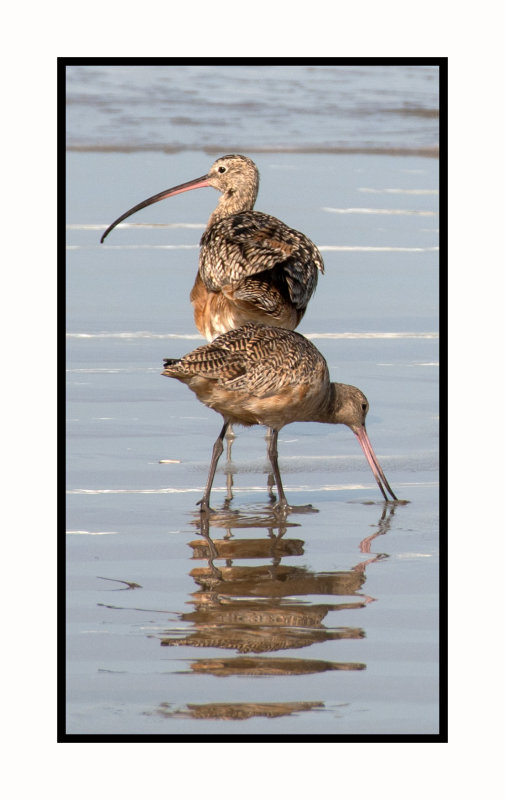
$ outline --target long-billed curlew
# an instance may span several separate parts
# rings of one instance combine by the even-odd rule
[[[207,483],[200,504],[202,512],[210,510],[210,494],[218,461],[223,449],[223,439],[230,424],[253,425],[260,424],[269,427],[272,433],[269,443],[268,452],[278,493],[277,508],[290,509],[282,485],[278,462],[277,440],[279,430],[288,423],[309,421],[348,425],[358,439],[384,498],[388,502],[387,491],[393,500],[397,500],[374,453],[365,428],[365,420],[369,407],[367,399],[358,388],[345,384],[330,382],[328,367],[324,358],[310,341],[294,331],[253,323],[249,323],[221,335],[212,342],[196,349],[180,359],[165,359],[163,374],[187,384],[200,401],[222,414],[224,425],[214,445]]]
[[[115,226],[128,217],[147,206],[185,191],[210,186],[222,192],[218,204],[211,215],[200,243],[199,270],[190,296],[197,328],[210,341],[217,335],[252,321],[293,329],[299,324],[317,284],[318,272],[324,273],[323,259],[317,247],[303,234],[289,227],[273,216],[253,210],[259,188],[259,173],[253,161],[244,155],[227,155],[215,160],[208,174],[158,193],[128,210],[112,223],[101,237],[101,243]]]

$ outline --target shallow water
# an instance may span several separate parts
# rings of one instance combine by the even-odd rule
[[[268,499],[264,429],[237,429],[231,466],[223,456],[212,493],[213,515],[208,530],[200,530],[197,507],[221,418],[200,404],[186,386],[160,376],[163,356],[177,357],[204,342],[195,329],[188,297],[196,272],[199,238],[218,196],[211,189],[187,193],[147,208],[99,244],[100,233],[123,211],[154,192],[205,173],[212,159],[200,149],[176,152],[100,152],[97,119],[103,111],[90,101],[88,124],[70,125],[70,140],[84,147],[68,153],[67,336],[67,733],[100,735],[433,734],[438,733],[438,163],[432,157],[286,152],[254,154],[262,178],[257,206],[307,234],[322,250],[326,269],[299,329],[325,354],[333,379],[360,386],[371,404],[366,429],[392,487],[405,504],[384,504],[356,439],[345,427],[303,423],[287,426],[279,435],[280,465],[288,498],[293,505],[311,504],[318,513],[292,513],[283,521],[275,517]],[[121,127],[132,130],[135,113],[123,98]],[[143,142],[156,142],[160,131],[142,119]],[[225,498],[230,473],[235,497],[227,509]],[[105,142],[112,132],[108,112],[102,119]],[[257,142],[269,143],[260,125]],[[309,129],[304,140],[321,143]],[[177,151],[177,138],[166,138]]]
[[[288,499],[294,504],[312,503],[319,513],[289,515],[285,531],[269,511],[264,433],[261,429],[239,430],[233,449],[234,501],[209,528],[218,553],[210,565],[195,513],[220,420],[183,386],[160,376],[162,357],[181,355],[203,342],[194,327],[188,297],[196,268],[200,230],[216,200],[212,191],[194,192],[144,211],[146,221],[166,227],[144,227],[140,215],[129,228],[115,230],[104,246],[97,243],[102,230],[118,213],[159,188],[202,173],[209,159],[203,154],[69,154],[68,263],[68,493],[67,497],[68,619],[68,734],[437,733],[438,718],[438,477],[437,194],[436,162],[430,159],[288,154],[256,158],[263,178],[258,206],[301,228],[321,247],[327,268],[300,328],[326,356],[334,379],[359,385],[372,404],[366,427],[393,489],[410,504],[385,507],[364,457],[349,431],[339,426],[295,423],[281,431],[278,451]],[[211,498],[215,509],[223,510],[226,487],[224,456]],[[329,208],[406,211],[410,214],[338,213]]]
[[[162,150],[169,152],[204,149],[208,153],[279,151],[306,152],[336,152],[344,150],[434,153],[438,151],[438,67],[434,65],[220,65],[171,65],[155,66],[67,66],[68,147],[79,150],[128,151]]]

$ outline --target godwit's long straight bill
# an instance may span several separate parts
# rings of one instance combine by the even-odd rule
[[[357,437],[373,473],[380,490],[385,500],[389,500],[385,490],[386,488],[393,500],[398,501],[387,480],[379,462],[374,452],[366,431],[365,426],[356,427],[351,427]]]
[[[121,222],[138,211],[148,206],[171,196],[190,190],[209,186],[209,176],[205,175],[200,177],[158,193],[136,205],[124,213],[109,226],[101,237],[100,242],[102,243],[109,233]]]

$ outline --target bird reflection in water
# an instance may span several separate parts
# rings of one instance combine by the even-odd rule
[[[358,626],[328,626],[323,623],[329,612],[364,608],[374,599],[363,593],[366,566],[388,556],[380,553],[356,564],[350,570],[318,572],[284,563],[283,559],[303,556],[305,542],[294,534],[299,525],[270,512],[250,514],[222,512],[211,516],[199,515],[194,523],[200,537],[190,542],[193,560],[205,560],[207,565],[193,568],[189,573],[199,588],[192,596],[193,611],[180,615],[179,620],[192,626],[182,638],[169,631],[161,638],[161,645],[167,647],[179,646],[233,650],[237,655],[195,659],[190,665],[193,673],[219,677],[240,676],[289,676],[314,674],[332,671],[357,671],[367,669],[363,662],[337,661],[273,655],[282,651],[305,648],[322,642],[364,638],[365,630]],[[178,711],[163,703],[156,711],[162,715],[222,719],[244,719],[254,716],[277,717],[325,706],[322,702],[313,700],[299,703],[224,703],[190,704]],[[385,503],[376,531],[362,540],[359,546],[361,553],[371,554],[371,541],[388,532],[395,508]],[[253,538],[237,535],[237,531],[266,529],[267,536]],[[310,598],[320,595],[342,598],[339,602],[314,603]],[[221,538],[211,538],[210,526],[226,531]],[[239,563],[253,558],[265,562],[252,566]]]
[[[324,707],[324,703],[317,701],[313,702],[269,702],[263,703],[257,702],[231,703],[188,704],[184,710],[173,710],[170,703],[161,703],[155,713],[162,716],[173,718],[212,719],[231,720],[243,720],[255,717],[277,718],[291,715],[302,712]]]
[[[235,651],[241,655],[268,653],[308,647],[315,643],[343,639],[359,639],[365,635],[361,627],[330,627],[322,624],[328,612],[363,608],[373,599],[362,593],[367,563],[386,557],[383,553],[344,571],[314,572],[305,567],[282,563],[283,559],[303,556],[304,541],[291,535],[292,529],[300,527],[286,519],[281,523],[275,515],[269,515],[215,514],[211,521],[200,514],[195,523],[200,537],[189,543],[195,559],[205,559],[208,565],[192,569],[190,575],[200,589],[192,595],[193,611],[180,615],[181,621],[192,624],[192,628],[183,636],[163,635],[162,646],[216,647]],[[310,661],[304,659],[258,658],[241,658],[200,660],[192,665],[193,671],[217,674],[297,674],[327,670],[364,669],[365,664]],[[362,552],[369,552],[372,539],[387,532],[393,511],[385,506],[376,533],[361,541]],[[267,530],[267,536],[262,538],[236,537],[235,530],[262,527]],[[320,595],[347,598],[337,603],[314,603],[302,598]],[[211,538],[209,529],[211,524],[226,531],[224,538]],[[250,566],[238,562],[255,559],[267,562]]]
[[[383,509],[381,516],[377,524],[378,530],[361,541],[359,546],[360,552],[367,554],[371,553],[371,542],[378,537],[386,534],[390,529],[395,512],[395,506],[385,503]],[[364,572],[367,566],[372,563],[388,558],[388,554],[384,553],[379,553],[366,560],[358,563],[352,569],[357,572]]]

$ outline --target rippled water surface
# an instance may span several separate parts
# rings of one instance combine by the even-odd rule
[[[431,156],[324,152],[258,152],[283,142],[322,147],[335,116],[354,120],[363,142],[391,147],[436,145],[433,114],[388,114],[391,138],[366,107],[436,109],[436,68],[406,69],[387,85],[383,71],[285,68],[282,74],[293,90],[274,114],[281,87],[258,83],[250,69],[237,68],[228,80],[220,70],[74,67],[69,72],[69,131],[67,239],[67,732],[71,734],[243,735],[248,734],[434,734],[438,733],[438,165]],[[178,357],[204,342],[195,328],[188,296],[196,273],[199,238],[218,196],[210,189],[190,192],[143,210],[99,244],[100,234],[122,211],[157,191],[205,173],[212,160],[208,150],[245,151],[248,137],[262,177],[257,207],[304,231],[320,248],[327,268],[299,328],[325,355],[333,379],[360,386],[371,403],[366,428],[392,487],[405,504],[385,505],[354,436],[342,426],[300,423],[283,428],[278,441],[287,498],[295,505],[310,503],[317,511],[277,518],[269,504],[264,429],[238,429],[230,464],[223,455],[211,499],[216,513],[202,530],[195,503],[201,496],[213,444],[222,421],[183,385],[160,376],[163,357]],[[238,125],[221,124],[224,103],[233,108]],[[299,110],[308,99],[321,110],[319,120]],[[338,141],[351,141],[337,119]],[[228,506],[224,500],[232,482],[234,498]],[[286,107],[288,132],[279,122]]]
[[[226,65],[220,66],[166,65],[162,66],[71,66],[67,67],[68,146],[76,149],[95,150],[159,150],[176,151],[202,148],[209,152],[278,150],[335,152],[341,149],[422,151],[432,153],[438,149],[438,66],[344,66]]]

